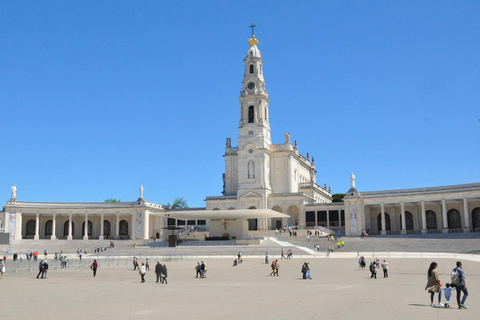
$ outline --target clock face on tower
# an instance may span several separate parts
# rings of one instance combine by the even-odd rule
[[[254,89],[255,85],[255,83],[251,82],[249,83],[248,84],[248,89]]]

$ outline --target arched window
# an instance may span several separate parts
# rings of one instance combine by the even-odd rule
[[[47,237],[52,235],[53,227],[53,220],[48,220],[45,224],[45,236]]]
[[[28,221],[27,220],[26,227],[26,236],[34,236],[35,234],[36,221],[32,219]]]
[[[128,236],[128,222],[125,220],[121,220],[119,224],[119,235],[122,236]]]
[[[250,66],[250,74],[253,74],[254,72],[254,67],[252,63]]]
[[[472,210],[472,227],[474,230],[475,231],[479,229],[480,229],[480,207],[478,207]]]
[[[411,212],[407,211],[405,211],[405,218],[406,226],[406,230],[410,230],[410,231],[414,230],[413,214]],[[403,225],[402,220],[400,215],[400,225],[402,228],[403,230]]]
[[[437,229],[437,223],[436,214],[435,212],[431,210],[427,210],[426,213],[427,230],[433,230]]]
[[[255,118],[254,111],[254,106],[249,106],[248,113],[248,123],[254,123],[254,116]]]
[[[461,216],[459,211],[455,209],[452,209],[448,211],[447,216],[448,228],[451,229],[461,229]]]
[[[104,236],[109,237],[111,234],[111,225],[109,221],[108,220],[104,220],[104,228],[103,232]]]

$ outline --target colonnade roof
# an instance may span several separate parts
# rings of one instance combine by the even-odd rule
[[[471,192],[480,192],[480,183],[472,183],[470,184],[466,184],[445,186],[433,187],[419,188],[405,189],[391,190],[375,191],[359,192],[358,197],[362,198],[369,197],[401,196],[408,195],[418,195],[416,196],[426,195],[448,193]],[[344,197],[349,197],[348,194]]]
[[[209,220],[232,219],[243,219],[266,218],[289,218],[290,216],[273,210],[267,209],[241,209],[237,210],[192,210],[172,211],[155,213],[154,214],[176,219],[189,220]]]

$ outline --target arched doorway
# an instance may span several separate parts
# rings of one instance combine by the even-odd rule
[[[48,220],[45,224],[45,237],[49,237],[52,236],[53,226],[53,220]]]
[[[272,218],[271,221],[271,229],[280,229],[283,227],[282,223],[282,219],[280,218]],[[271,210],[281,213],[283,213],[282,208],[279,206],[273,206]]]
[[[405,216],[406,230],[408,231],[412,231],[414,230],[414,226],[413,215],[411,212],[407,211],[405,212]],[[401,215],[400,217],[400,225],[403,231],[403,225]]]
[[[385,230],[387,231],[391,231],[390,215],[386,212],[385,213]],[[380,212],[377,217],[377,226],[379,234],[382,231],[381,214]]]
[[[32,236],[35,236],[36,221],[32,219],[27,221],[26,226],[25,234],[27,238],[32,238]]]
[[[291,205],[287,210],[287,214],[291,217],[288,219],[289,225],[295,226],[299,226],[300,223],[299,218],[299,210],[297,206],[293,205]]]
[[[109,238],[111,234],[111,225],[109,221],[108,220],[104,220],[104,228],[103,233],[104,237]]]
[[[427,210],[426,213],[427,230],[436,230],[437,228],[437,221],[436,214],[435,212],[431,210]]]
[[[69,229],[68,231],[69,225],[69,220],[67,220],[66,222],[65,220],[64,227],[64,234],[63,232],[64,237],[67,237],[69,233]],[[74,234],[75,226],[74,222],[72,220],[71,226],[72,230],[71,233],[73,239]]]
[[[474,231],[480,229],[480,207],[478,207],[472,210],[472,227]]]
[[[248,219],[249,231],[252,230],[257,230],[258,228],[258,221],[255,217],[254,219]],[[248,208],[250,210],[255,209],[257,208],[253,206]]]
[[[89,237],[92,236],[93,227],[93,223],[89,220],[88,221],[88,225],[87,232],[89,233],[87,233]],[[85,222],[83,222],[82,225],[82,236],[85,236]]]
[[[455,209],[452,209],[447,212],[447,217],[448,229],[461,229],[462,225],[461,224],[461,216],[459,211]]]
[[[119,224],[119,235],[122,236],[127,236],[129,235],[128,228],[128,222],[125,220],[121,220]]]

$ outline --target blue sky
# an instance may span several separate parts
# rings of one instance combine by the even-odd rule
[[[221,195],[225,139],[232,136],[232,145],[238,145],[239,93],[252,21],[257,25],[255,32],[264,61],[264,74],[270,101],[270,120],[273,143],[283,143],[283,133],[290,132],[292,140],[297,140],[300,152],[315,157],[318,184],[330,186],[335,194],[348,191],[350,172],[356,173],[358,191],[412,188],[480,182],[480,142],[480,1],[75,1],[1,1],[0,6],[0,113],[1,117],[0,198],[6,203],[10,197],[10,186],[16,183],[18,201],[73,202],[98,202],[111,197],[131,202],[137,199],[139,185],[143,184],[146,201],[165,204],[183,196],[192,208],[203,206],[205,197]]]

